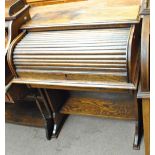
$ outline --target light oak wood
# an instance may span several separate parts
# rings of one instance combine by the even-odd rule
[[[32,32],[27,34],[17,45],[14,50],[13,55],[13,62],[15,66],[17,75],[21,78],[33,79],[40,78],[37,80],[65,80],[82,81],[85,79],[92,82],[96,81],[101,82],[127,82],[127,49],[128,37],[130,30],[128,27],[123,29],[118,29],[90,30],[92,31],[85,30],[50,32]],[[112,66],[114,61],[124,61],[124,67],[118,63],[116,67]],[[84,66],[75,66],[75,64],[79,64],[83,62],[85,64],[92,62],[92,66],[91,67],[83,65]],[[93,65],[97,63],[100,64],[106,64],[108,59],[109,63],[109,67],[103,66],[101,67]],[[66,63],[67,61],[71,65],[67,66],[62,66],[61,63]],[[31,65],[32,62],[38,62],[38,65]],[[56,66],[51,65],[55,62],[60,63]],[[42,41],[42,45],[36,44],[38,41]],[[46,40],[48,44],[44,44],[44,40]],[[43,64],[39,65],[42,61]],[[109,41],[110,37],[112,39]],[[74,66],[71,64],[74,63]],[[119,39],[119,43],[117,42]],[[27,45],[24,44],[27,43]]]
[[[8,62],[12,72],[15,77],[12,81],[12,83],[29,85],[30,90],[33,88],[40,93],[33,94],[33,98],[36,102],[45,122],[46,133],[48,139],[57,134],[64,121],[66,114],[77,114],[88,115],[112,118],[127,119],[132,119],[136,121],[134,148],[139,148],[140,137],[139,108],[136,95],[139,73],[139,57],[140,29],[139,10],[140,4],[140,0],[120,0],[116,1],[112,0],[88,0],[88,1],[68,3],[64,4],[48,5],[51,1],[45,2],[43,6],[32,7],[30,11],[32,19],[21,27],[22,32],[12,43],[9,49],[8,56]],[[74,97],[73,90],[79,91]],[[46,109],[46,113],[43,112],[42,108]],[[37,1],[42,5],[42,0]],[[32,0],[32,3],[38,3],[34,0]],[[65,95],[64,91],[70,95]],[[63,100],[63,96],[68,97]],[[37,98],[41,98],[41,103]]]
[[[70,82],[63,80],[55,80],[51,81],[51,80],[46,81],[40,80],[27,80],[26,78],[22,79],[18,78],[12,80],[12,83],[27,84],[28,84],[35,88],[39,88],[39,87],[43,88],[47,88],[51,89],[53,88],[58,89],[62,89],[73,90],[71,89],[78,90],[86,90],[93,91],[91,90],[104,92],[105,90],[107,91],[111,89],[116,91],[119,90],[117,91],[135,90],[138,88],[133,85],[134,84],[128,83],[129,84],[123,83],[101,83],[82,81],[81,82],[69,81]]]
[[[144,134],[145,148],[145,155],[150,155],[150,99],[144,98],[146,99],[142,99],[143,114],[143,120]]]
[[[85,92],[81,92],[71,91],[68,99],[65,104],[62,108],[60,112],[66,114],[86,115],[93,116],[102,117],[113,118],[122,119],[135,120],[134,113],[132,109],[134,108],[133,99],[132,93],[105,93]],[[120,96],[123,96],[121,99]]]
[[[13,42],[9,50],[8,57],[8,61],[13,74],[21,80],[24,79],[33,84],[33,81],[38,82],[39,86],[43,82],[49,85],[59,85],[65,86],[68,82],[68,86],[78,86],[84,87],[84,83],[88,83],[89,87],[99,87],[106,88],[106,82],[110,87],[108,88],[116,89],[115,84],[117,84],[117,88],[119,88],[130,89],[130,83],[134,85],[133,89],[135,89],[137,82],[133,82],[132,80],[128,81],[129,73],[132,72],[138,77],[138,70],[134,70],[137,62],[130,59],[134,59],[132,55],[127,53],[134,53],[135,59],[138,54],[137,46],[139,45],[135,43],[134,44],[130,43],[129,39],[136,35],[137,36],[133,38],[137,38],[138,34],[136,34],[135,27],[131,26],[131,27],[107,29],[82,30],[78,30],[38,32],[30,32],[26,34],[26,32],[21,33]],[[131,61],[133,63],[127,63]],[[55,83],[51,81],[55,81]]]
[[[61,3],[73,2],[80,1],[85,1],[83,0],[27,0],[25,1],[33,7],[36,6],[40,6],[51,5]]]
[[[132,22],[136,22],[139,20],[138,16],[140,5],[140,1],[138,0],[116,0],[118,1],[110,0],[87,0],[89,1],[76,2],[60,4],[35,7],[33,7],[30,11],[30,15],[31,13],[32,20],[24,25],[23,25],[22,29],[27,29],[39,27],[55,27],[73,25],[71,26],[80,25],[89,25],[93,23],[99,25],[112,22],[119,23],[123,22],[124,23]]]

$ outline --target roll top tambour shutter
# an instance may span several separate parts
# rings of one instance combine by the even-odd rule
[[[81,30],[52,31],[36,32],[29,32],[25,36],[16,46],[13,53],[13,61],[17,75],[22,78],[27,78],[29,79],[38,78],[38,80],[64,80],[102,82],[127,82],[127,50],[130,31],[130,28],[117,28],[113,29],[103,29]]]

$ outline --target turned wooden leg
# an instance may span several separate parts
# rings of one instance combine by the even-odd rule
[[[138,101],[136,98],[135,103],[135,115],[136,119],[135,128],[135,132],[133,145],[133,149],[138,150],[140,149],[140,145],[143,132],[142,121],[142,109],[141,100],[138,99]]]
[[[150,155],[150,99],[142,99],[142,103],[143,117],[143,121],[144,135],[145,150],[145,155]]]

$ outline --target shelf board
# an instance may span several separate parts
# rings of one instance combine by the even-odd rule
[[[60,112],[64,114],[70,114],[85,115],[89,115],[94,116],[111,118],[124,119],[135,120],[134,111],[134,100],[132,95],[131,94],[123,93],[109,93],[111,94],[105,93],[79,92],[75,92],[71,94],[70,95],[70,96],[62,108]]]

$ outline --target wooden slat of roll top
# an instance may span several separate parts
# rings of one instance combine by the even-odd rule
[[[98,40],[99,38],[103,40],[107,40],[107,38],[111,37],[111,40],[118,38],[126,38],[128,36],[129,32],[128,33],[129,28],[124,29],[123,27],[121,31],[118,27],[118,29],[103,29],[87,30],[76,30],[76,32],[73,30],[68,31],[49,31],[45,33],[46,32],[35,32],[27,33],[29,34],[22,39],[25,41],[27,41],[32,39],[37,40],[41,40],[45,38],[49,39],[53,41],[61,40],[65,41],[66,40],[72,40],[74,39],[70,36],[75,36],[77,40],[78,39],[82,39],[82,41],[85,37],[85,39],[89,39]],[[60,36],[60,32],[61,32],[61,38]],[[83,33],[83,35],[80,34]]]
[[[116,56],[110,55],[94,55],[96,56],[92,55],[16,55],[12,57],[16,59],[21,58],[36,59],[73,59],[71,60],[76,59],[77,61],[77,59],[81,60],[82,59],[87,60],[96,59],[103,60],[101,59],[105,60],[103,59],[109,60],[114,59],[121,60],[125,60],[126,58],[126,56],[122,55],[114,55]]]
[[[18,69],[32,69],[47,70],[64,70],[64,71],[66,70],[71,71],[69,70],[77,71],[81,70],[79,71],[97,71],[112,72],[110,71],[117,72],[119,71],[126,72],[126,68],[120,68],[122,67],[116,68],[117,67],[113,68],[115,67],[112,68],[108,67],[110,68],[106,68],[102,67],[103,68],[95,67],[66,67],[58,66],[60,67],[46,66],[27,66],[29,67],[25,66],[17,66]]]
[[[61,31],[35,32],[30,32],[19,42],[14,50],[13,59],[17,74],[22,78],[32,79],[47,80],[53,79],[62,80],[82,80],[86,79],[89,81],[127,82],[127,52],[128,38],[130,30],[129,28],[119,28],[115,29],[97,29],[88,31],[88,30]]]
[[[24,41],[25,43],[30,41],[30,43],[33,39],[33,42],[38,41],[43,41],[47,42],[52,41],[53,44],[54,42],[59,43],[56,41],[59,41],[64,40],[62,41],[66,42],[66,40],[65,40],[62,38],[56,39],[58,38],[53,39],[51,38],[47,38],[48,40],[44,40],[47,39],[44,37],[40,38],[36,37],[37,38],[28,38],[24,39]],[[96,38],[85,38],[87,43],[87,41],[94,41],[99,40],[97,41],[109,41],[107,40],[109,37],[112,42],[113,40],[116,41],[116,37],[114,35],[113,38],[106,36],[106,40],[105,40],[103,36],[101,37],[97,36],[97,40]],[[73,40],[72,38],[68,38],[67,37],[67,42],[74,42],[72,43],[79,41],[80,42],[82,38],[78,38],[78,40]],[[126,39],[126,37],[124,36],[120,36],[122,37],[117,37],[117,40],[121,40],[119,41]]]
[[[17,49],[15,53],[14,51],[14,54],[19,55],[32,55],[36,54],[43,55],[50,55],[52,52],[52,55],[62,54],[63,55],[71,55],[69,54],[80,55],[78,54],[83,55],[87,54],[96,55],[101,55],[99,54],[106,55],[126,55],[126,51],[120,50],[115,51],[113,50],[114,51],[110,50],[105,51],[99,50],[100,51],[89,50],[84,52],[82,51],[44,51],[46,50],[38,51],[32,51],[34,50],[28,51],[21,51],[23,50],[19,51],[21,50],[17,51]]]
[[[14,64],[24,64],[22,65],[27,64],[38,64],[42,63],[43,66],[43,63],[48,64],[54,64],[52,63],[57,64],[55,63],[59,64],[58,63],[61,65],[64,63],[69,63],[71,65],[77,63],[75,64],[82,63],[85,65],[88,63],[91,63],[95,65],[98,64],[126,64],[126,61],[124,60],[49,60],[43,59],[45,60],[41,59],[43,60],[36,59],[38,60],[35,59],[35,60],[30,59],[32,60],[28,59],[16,59],[15,61],[14,59]]]
[[[83,54],[86,50],[86,52],[89,51],[94,51],[94,52],[98,50],[99,51],[101,52],[102,51],[104,52],[102,53],[106,52],[102,50],[112,50],[110,49],[112,48],[108,46],[106,47],[83,47],[69,48],[64,49],[51,47],[52,48],[39,48],[39,46],[37,50],[37,48],[30,48],[32,49],[26,48],[20,49],[20,48],[16,50],[16,52],[20,51],[18,52],[27,51],[25,52],[37,51],[42,51],[44,55],[44,51],[47,52],[45,51],[50,51],[52,53],[53,50],[55,52],[56,51],[60,52],[58,51],[76,51],[74,52],[79,51],[83,51]],[[126,48],[126,46],[122,47],[123,46],[115,46],[117,47],[112,47],[116,50],[125,50]]]
[[[47,50],[52,47],[53,48],[57,48],[63,50],[63,48],[66,49],[68,48],[68,50],[71,49],[78,48],[76,47],[81,48],[88,48],[88,50],[92,48],[92,49],[96,48],[97,49],[114,49],[116,47],[118,49],[121,48],[119,49],[124,49],[126,46],[127,42],[122,42],[124,41],[118,40],[117,42],[113,42],[111,39],[111,42],[104,42],[102,41],[103,39],[99,41],[94,41],[96,40],[90,41],[88,42],[90,43],[82,42],[75,42],[65,41],[63,45],[61,43],[64,41],[59,40],[54,43],[55,42],[51,40],[50,42],[49,38],[47,43],[45,42],[44,44],[45,37],[44,40],[36,42],[34,42],[31,40],[31,43],[25,43],[27,44],[21,45],[19,44],[17,47],[22,50],[23,49],[27,50],[29,48],[41,48],[40,51],[43,48],[47,48]],[[37,42],[40,45],[38,46],[37,47]],[[107,40],[109,39],[110,41],[110,38],[107,38]],[[70,45],[72,44],[73,46],[71,47]],[[86,37],[85,39],[87,40]],[[79,48],[78,50],[80,50]],[[32,43],[33,42],[33,45]],[[117,47],[118,45],[118,48]]]
[[[86,65],[76,64],[70,65],[72,64],[64,64],[62,65],[56,64],[57,65],[53,64],[49,64],[51,65],[45,64],[38,64],[34,65],[36,64],[30,64],[32,65],[28,67],[31,68],[36,68],[40,67],[38,68],[43,67],[41,68],[46,67],[44,68],[48,67],[55,68],[57,67],[58,68],[62,67],[60,68],[68,67],[66,68],[73,67],[71,68],[76,67],[76,69],[79,65],[79,68],[83,68],[82,67],[87,69],[88,68],[89,70],[90,66],[92,68],[98,67],[96,68],[98,69],[102,70],[101,69],[106,67],[107,70],[112,67],[115,68],[119,68],[126,69],[126,65],[123,64],[119,65],[115,64],[117,65],[105,64],[106,65],[102,64],[99,64],[95,65],[91,64],[87,65],[86,63]],[[26,68],[25,65],[26,64],[22,64],[16,63],[17,68]]]
[[[49,37],[45,36],[40,36],[42,37],[36,36],[33,38],[30,37],[29,39],[29,37],[23,40],[26,40],[24,41],[33,40],[41,40],[48,39],[54,41],[55,40],[56,41],[60,41],[66,39],[64,40],[68,39],[66,40],[72,40],[74,39],[69,37],[72,35],[76,35],[77,34],[70,34],[70,35],[67,39],[67,36],[62,37],[58,38],[51,38],[51,36],[56,37],[55,35],[47,36]],[[86,36],[84,37],[86,40],[89,39],[87,40],[92,39],[94,40],[98,38],[99,39],[104,40],[102,41],[109,39],[107,38],[111,38],[111,40],[113,40],[117,38],[117,39],[121,39],[124,38],[122,39],[126,38],[127,34],[126,36],[122,35],[118,36],[120,34],[116,35],[117,36],[110,34],[112,35],[106,36],[107,35],[101,36],[98,35],[94,36],[89,36],[91,37],[87,36],[89,37]],[[79,37],[77,36],[76,39],[83,39],[83,37],[81,36]],[[110,32],[113,33],[115,32]],[[85,35],[87,35],[86,33]]]
[[[103,32],[105,36],[108,36],[112,34],[109,34],[114,32],[115,33],[114,36],[119,35],[117,34],[122,35],[127,35],[127,33],[125,32],[121,32],[113,30],[113,28],[111,28],[111,31],[105,31],[107,32],[103,31],[106,29],[91,29],[89,30],[93,32],[90,32],[87,30],[86,29],[84,33],[88,35],[84,37],[90,38],[88,37],[93,36],[100,36],[98,37],[102,36]],[[65,37],[70,37],[70,35],[75,35],[80,38],[83,37],[79,34],[84,30],[75,30],[79,32],[75,33],[71,31],[75,31],[73,30],[68,30],[70,31],[66,30],[60,30],[63,31],[62,34],[62,38]],[[41,34],[41,36],[37,33],[39,32],[33,32],[36,34],[30,33],[32,34],[28,33],[30,34],[24,39],[26,40],[28,38],[36,38],[34,37],[39,36],[40,38],[47,37],[51,36],[51,33],[47,33],[47,34],[42,31],[40,32]],[[48,32],[52,32],[52,35],[58,36],[55,38],[58,38],[59,33],[57,33],[61,31],[46,31]],[[101,30],[103,30],[102,33],[101,35]]]
[[[122,43],[119,42],[123,42],[123,44],[127,44],[125,43],[127,42],[120,40],[115,41],[109,40],[109,42],[107,41],[108,42],[98,41],[99,42],[89,41],[89,43],[77,42],[75,43],[77,44],[76,46],[74,42],[68,42],[70,41],[66,42],[63,46],[61,43],[57,42],[55,44],[52,40],[52,44],[51,42],[49,46],[49,42],[44,42],[43,44],[43,41],[33,42],[34,43],[30,42],[26,42],[23,44],[24,43],[19,43],[16,47],[20,48],[35,47],[39,44],[39,47],[52,47],[50,46],[62,48],[65,47],[69,47],[70,44],[73,44],[72,48],[73,47],[77,47],[81,45],[81,47],[84,46],[90,47],[94,46],[98,46],[96,44],[100,45],[101,43],[101,45],[112,46],[122,45]]]
[[[37,64],[28,62],[29,63],[22,63],[22,64],[18,62],[15,63],[15,64],[17,68],[21,69],[22,68],[29,69],[34,68],[39,69],[37,68],[44,69],[57,69],[72,70],[70,69],[79,70],[95,70],[102,71],[100,70],[107,71],[111,71],[115,69],[117,69],[114,71],[118,71],[118,69],[119,69],[126,72],[126,64],[90,64],[84,63],[86,64],[76,63],[61,63],[63,64],[57,63],[41,63]],[[29,65],[28,67],[25,65]]]

